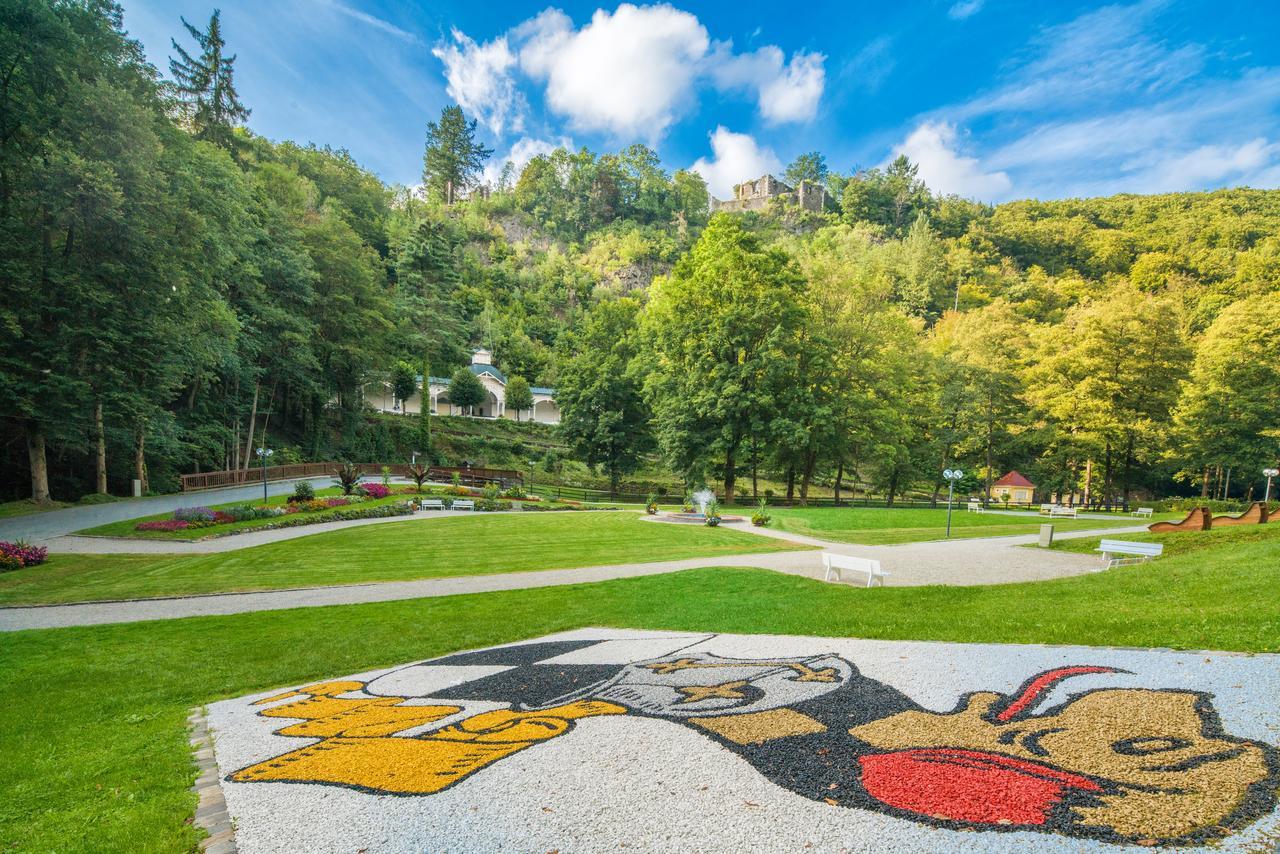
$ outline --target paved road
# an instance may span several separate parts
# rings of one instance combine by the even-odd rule
[[[128,601],[25,607],[0,608],[0,631],[65,627],[398,600],[571,584],[657,574],[710,566],[752,566],[817,579],[823,576],[819,551],[807,550],[525,572],[406,581]],[[839,543],[743,525],[742,531],[878,560],[889,574],[887,586],[949,585],[964,586],[1046,580],[1095,571],[1101,563],[1094,556],[1019,547],[1036,540],[1027,536],[941,541],[885,546],[867,546]],[[422,514],[422,522],[445,513]],[[1080,531],[1063,536],[1089,536],[1092,532]],[[360,523],[335,523],[339,528]],[[1107,530],[1111,533],[1144,528]],[[252,534],[228,539],[243,540]],[[860,584],[854,577],[846,583]]]
[[[181,507],[256,500],[262,496],[262,484],[258,483],[202,491],[124,500],[108,504],[79,506],[41,513],[29,514],[0,520],[0,540],[9,541],[19,539],[43,544],[52,539],[83,529],[119,521],[138,518],[168,512]],[[292,493],[296,480],[268,482],[267,488],[269,496]],[[333,481],[332,477],[308,478],[318,486],[328,487]]]

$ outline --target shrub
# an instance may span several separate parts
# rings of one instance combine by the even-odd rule
[[[751,521],[754,526],[761,527],[767,525],[771,518],[767,511],[767,500],[761,499],[757,508],[753,513],[751,517]]]
[[[335,485],[340,486],[344,495],[351,495],[359,484],[360,476],[359,470],[353,463],[347,463],[335,471],[334,475],[337,479]]]
[[[522,487],[518,486],[512,486],[501,493],[502,497],[510,499],[521,500],[528,500],[528,495]]]
[[[484,498],[476,503],[476,510],[490,512],[511,510],[514,506],[511,501],[488,498]]]
[[[358,492],[363,495],[372,499],[380,499],[388,497],[391,493],[390,487],[385,484],[379,483],[363,483],[358,488]]]
[[[421,463],[414,463],[409,467],[410,477],[415,481],[417,493],[421,493],[424,485],[429,478],[429,467]]]
[[[399,501],[393,503],[366,507],[354,506],[343,507],[321,514],[294,515],[251,530],[274,530],[328,522],[372,518],[386,518],[405,515],[410,515],[414,512],[412,503],[407,501]],[[241,533],[241,531],[231,531],[227,534]]]
[[[190,523],[212,523],[215,515],[214,511],[207,507],[201,506],[196,507],[180,508],[174,510],[172,516],[174,520],[183,521]]]
[[[719,504],[717,500],[712,500],[706,505],[705,512],[705,525],[711,527],[715,527],[719,525],[721,521],[721,515],[719,511]]]
[[[296,483],[292,497],[288,500],[292,501],[309,501],[315,499],[315,492],[314,487],[310,481],[303,480]]]
[[[652,492],[647,496],[645,510],[648,515],[657,515],[658,509],[657,496]]]
[[[47,558],[47,548],[32,546],[22,541],[15,542],[0,542],[0,571],[14,570],[38,565],[44,563]]]
[[[114,496],[100,493],[91,493],[82,496],[76,503],[79,505],[97,505],[115,502],[120,500]]]

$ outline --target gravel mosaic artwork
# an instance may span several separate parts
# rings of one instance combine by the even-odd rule
[[[224,792],[240,851],[740,851],[1147,850],[1155,846],[1213,846],[1216,850],[1271,851],[1280,839],[1280,656],[1088,648],[869,641],[827,638],[717,635],[586,629],[213,704],[208,710]]]

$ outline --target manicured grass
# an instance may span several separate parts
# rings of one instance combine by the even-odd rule
[[[0,574],[0,604],[34,604],[390,581],[706,557],[805,548],[789,543],[722,528],[647,523],[631,512],[592,511],[543,513],[515,512],[413,520],[350,528],[241,550],[203,555],[101,555],[55,554],[42,566]]]
[[[946,509],[817,508],[770,508],[771,528],[835,541],[871,545],[891,544],[943,539],[946,533]],[[1049,519],[1032,514],[1013,516],[1000,513],[968,513],[963,506],[952,512],[952,538],[1001,536],[1034,533]],[[1143,523],[1128,516],[1111,519],[1053,519],[1055,531],[1066,531],[1129,526]]]
[[[1224,527],[1204,532],[1172,532],[1158,533],[1142,532],[1107,536],[1108,539],[1163,543],[1164,551],[1160,559],[1204,551],[1215,553],[1231,547],[1242,547],[1254,543],[1269,543],[1275,550],[1275,561],[1280,564],[1280,522],[1263,525],[1248,525]],[[1056,541],[1051,548],[1058,550],[1086,553],[1095,552],[1102,537],[1090,537]]]
[[[114,522],[74,532],[78,535],[97,536],[152,540],[191,541],[213,537],[235,531],[250,530],[278,522],[279,518],[255,519],[209,526],[202,528],[173,531],[140,531],[135,528],[140,522],[172,519],[174,514],[170,511],[163,513]],[[207,506],[213,510],[246,505],[261,506],[284,506],[287,502],[289,495],[270,496],[265,502],[261,499],[205,505],[194,495],[187,507]],[[412,495],[394,494],[383,499],[360,502],[360,507],[372,507],[409,499]],[[314,492],[318,498],[340,496],[342,491],[337,488],[324,488]],[[314,511],[306,515],[316,516],[343,508],[333,508],[326,511]]]
[[[37,502],[30,499],[23,499],[15,501],[0,502],[0,518],[7,518],[65,508],[73,505],[66,502],[57,501]]]
[[[1233,543],[1225,536],[1219,543],[1142,566],[1042,583],[977,587],[856,589],[753,569],[698,570],[593,584],[420,600],[9,634],[0,637],[0,755],[11,761],[0,762],[0,849],[122,851],[191,849],[199,834],[188,822],[196,804],[188,788],[195,776],[184,729],[188,708],[215,700],[588,625],[659,629],[983,642],[1058,643],[1280,652],[1280,599],[1275,592],[1274,568],[1280,556],[1275,538]]]

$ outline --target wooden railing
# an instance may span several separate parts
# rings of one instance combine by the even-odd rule
[[[180,477],[183,492],[230,486],[301,478],[334,476],[343,463],[313,462],[244,469],[187,474]],[[475,467],[453,467],[431,466],[429,479],[439,482],[452,482],[455,472],[461,485],[482,486],[492,483],[507,485],[523,482],[523,473],[515,470],[494,469]],[[410,478],[409,464],[356,463],[362,476],[382,476],[384,468],[391,477]]]

